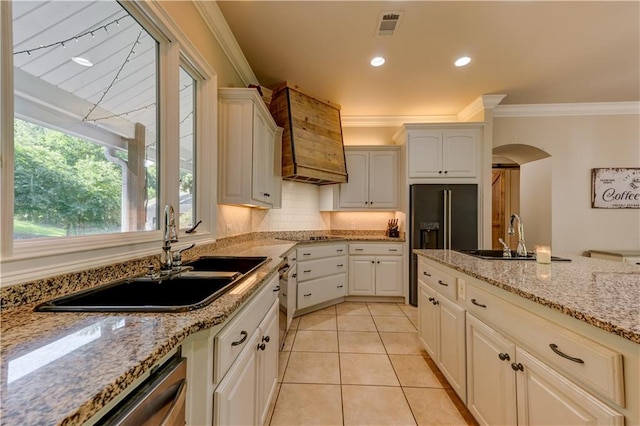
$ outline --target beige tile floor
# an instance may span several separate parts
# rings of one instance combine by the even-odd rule
[[[417,336],[417,308],[408,305],[391,303],[365,303],[345,302],[294,319],[280,355],[279,386],[267,422],[272,425],[476,425],[475,421],[441,375],[422,347]]]

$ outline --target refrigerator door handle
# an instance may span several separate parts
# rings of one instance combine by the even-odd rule
[[[443,192],[443,206],[444,204],[443,213],[444,228],[443,231],[443,247],[446,251],[447,247],[449,239],[448,240],[449,228],[448,217],[447,213],[448,207],[448,190],[445,189]]]
[[[448,223],[449,225],[447,231],[448,241],[448,245],[449,249],[452,249],[451,241],[452,235],[452,223],[451,219],[452,205],[452,190],[448,190]]]

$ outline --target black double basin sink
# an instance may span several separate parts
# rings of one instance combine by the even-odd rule
[[[519,256],[515,251],[511,250],[511,257],[505,257],[503,251],[504,250],[487,250],[476,249],[472,250],[455,250],[461,253],[467,254],[474,257],[483,259],[488,260],[536,260],[534,253],[529,253],[525,256]],[[551,256],[551,261],[570,261],[570,259],[555,256]]]
[[[202,308],[224,294],[269,260],[267,257],[232,257],[206,256],[184,264],[186,271],[168,276],[139,276],[112,282],[48,301],[37,306],[35,310],[39,312],[183,312]]]

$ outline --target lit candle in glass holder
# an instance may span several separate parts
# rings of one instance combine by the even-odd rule
[[[549,246],[536,246],[535,249],[536,256],[536,260],[538,263],[542,263],[546,264],[551,263],[551,250]]]

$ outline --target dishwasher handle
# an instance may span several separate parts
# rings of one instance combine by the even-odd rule
[[[160,426],[183,426],[185,423],[186,401],[186,379],[181,379],[176,395],[172,402],[168,412],[160,424]]]

